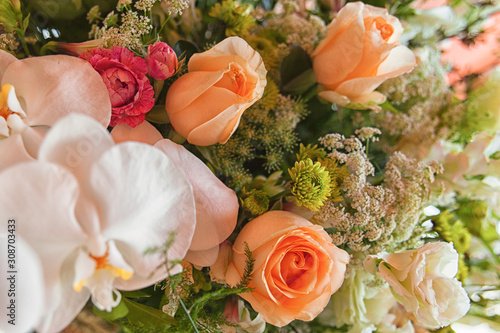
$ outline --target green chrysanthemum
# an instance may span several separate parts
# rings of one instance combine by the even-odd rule
[[[433,219],[434,229],[440,236],[444,240],[448,242],[452,242],[459,255],[459,262],[457,278],[463,282],[468,277],[468,268],[464,260],[464,255],[470,246],[471,235],[468,230],[461,221],[456,219],[454,214],[448,211],[445,211]]]
[[[331,181],[329,173],[325,169],[319,162],[314,163],[310,158],[302,161],[296,162],[294,167],[288,170],[292,180],[293,184],[291,192],[295,197],[298,205],[303,206],[314,211],[318,211],[331,194]]]
[[[265,191],[253,189],[248,193],[248,197],[242,200],[242,206],[247,210],[254,215],[260,215],[264,213],[268,210],[269,206],[269,198]]]
[[[298,161],[306,160],[307,158],[314,159],[323,159],[326,157],[326,153],[323,148],[318,148],[318,144],[313,146],[309,144],[305,147],[301,142],[299,149],[299,154],[296,155]]]

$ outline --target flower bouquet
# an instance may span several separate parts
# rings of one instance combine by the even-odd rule
[[[2,332],[381,332],[466,332],[472,324],[475,333],[500,331],[500,94],[499,43],[500,5],[497,1],[305,0],[120,0],[116,1],[74,0],[0,0],[0,291]]]

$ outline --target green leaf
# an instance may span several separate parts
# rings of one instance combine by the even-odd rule
[[[395,114],[400,114],[401,112],[394,107],[390,102],[386,100],[384,103],[380,104],[380,107],[382,107],[382,109],[389,111]]]
[[[127,307],[124,302],[125,297],[124,299],[123,297],[121,301],[116,307],[113,308],[111,312],[103,311],[100,310],[94,306],[93,309],[93,313],[96,315],[109,321],[113,321],[126,316],[129,312],[128,308]]]
[[[177,321],[173,317],[169,316],[161,311],[156,309],[133,301],[127,298],[123,298],[123,301],[126,305],[129,311],[128,315],[125,317],[132,323],[146,323],[160,326],[161,325],[176,325]]]
[[[186,62],[188,62],[192,55],[196,53],[201,52],[200,51],[197,45],[189,41],[184,40],[180,40],[174,45],[173,49],[179,59],[179,61],[184,58]]]
[[[314,71],[310,68],[299,75],[290,81],[285,85],[284,85],[282,91],[295,94],[301,94],[305,92],[316,84],[317,82]]]
[[[24,19],[22,28],[25,33],[29,25],[30,15],[31,14],[28,14],[25,19]]]
[[[299,46],[295,45],[291,47],[289,55],[284,58],[281,65],[280,71],[281,81],[282,87],[286,87],[292,80],[298,77],[302,74],[308,70],[312,68],[312,61],[309,55]]]
[[[137,290],[133,291],[121,291],[121,293],[123,297],[132,298],[151,297],[151,295],[141,290]]]
[[[156,105],[147,113],[146,117],[146,121],[147,120],[154,123],[161,124],[169,124],[170,122],[169,118],[165,109],[165,105]]]

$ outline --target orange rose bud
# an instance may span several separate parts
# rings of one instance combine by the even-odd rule
[[[266,84],[266,70],[260,54],[253,49],[240,37],[229,37],[206,52],[193,55],[188,64],[188,72],[173,83],[167,94],[165,106],[173,128],[190,143],[201,146],[206,146],[218,143],[225,143],[238,127],[242,112],[262,97]]]
[[[384,81],[410,71],[416,66],[416,58],[412,51],[405,46],[399,44],[398,39],[403,31],[401,24],[397,18],[388,14],[386,9],[365,5],[361,2],[349,3],[341,9],[337,16],[330,24],[327,37],[320,43],[312,55],[313,67],[317,80],[323,87],[325,91],[320,92],[319,96],[331,102],[344,106],[351,104],[358,104],[358,108],[363,107],[375,109],[374,104],[385,102],[385,96],[373,91]]]
[[[255,262],[249,287],[254,289],[249,293],[239,295],[249,302],[265,321],[273,325],[281,327],[296,319],[307,321],[314,319],[322,311],[329,301],[332,294],[338,290],[343,283],[346,267],[349,260],[348,253],[336,247],[324,229],[293,213],[282,211],[270,211],[252,220],[242,229],[233,246],[233,259],[226,271],[226,282],[233,286],[239,283],[241,279],[246,266],[245,243],[247,243]]]

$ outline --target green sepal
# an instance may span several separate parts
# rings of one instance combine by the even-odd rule
[[[127,298],[123,298],[122,302],[124,302],[127,307],[129,311],[126,317],[127,320],[132,323],[147,323],[160,326],[165,325],[176,325],[177,321],[172,317],[166,314],[161,311],[156,309],[133,301]]]
[[[310,68],[302,73],[298,76],[293,79],[283,86],[282,90],[285,92],[295,94],[302,94],[307,91],[312,87],[317,84],[316,76],[312,68]]]
[[[98,316],[111,322],[124,317],[130,312],[124,302],[125,298],[123,298],[117,306],[113,308],[111,312],[103,311],[99,310],[98,308],[94,306],[93,309],[93,313]]]

